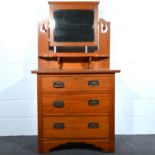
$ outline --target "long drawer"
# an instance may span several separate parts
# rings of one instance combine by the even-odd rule
[[[44,94],[42,100],[43,115],[53,115],[72,114],[100,114],[109,113],[112,111],[112,107],[113,107],[111,98],[110,94],[66,94],[60,93],[62,94]]]
[[[71,117],[67,116],[63,117],[59,116],[60,117],[43,117],[43,138],[91,138],[103,138],[108,137],[110,136],[109,125],[109,117],[107,116],[89,116],[81,117],[83,116]]]
[[[108,76],[66,76],[44,76],[42,79],[42,91],[77,91],[93,91],[91,92],[98,91],[108,91],[110,90],[110,86],[111,80],[110,76],[106,75]]]

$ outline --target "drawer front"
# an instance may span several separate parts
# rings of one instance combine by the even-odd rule
[[[64,76],[57,76],[59,77],[53,76],[49,76],[45,77],[42,77],[42,91],[97,91],[110,90],[110,76],[82,76],[84,77],[76,76],[78,77],[74,76],[75,77],[71,76],[66,77]]]
[[[110,113],[112,109],[110,94],[55,94],[49,95],[45,94],[44,93],[42,102],[43,106],[43,115],[53,115],[70,114],[99,114]]]
[[[46,138],[91,138],[95,137],[98,138],[102,138],[109,137],[110,133],[109,128],[109,117],[107,116],[87,116],[83,117],[83,116],[71,117],[67,116],[63,117],[59,116],[60,117],[44,117],[43,120],[43,137]]]

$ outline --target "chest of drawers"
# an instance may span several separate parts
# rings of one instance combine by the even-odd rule
[[[107,152],[113,152],[115,149],[115,122],[114,124],[115,116],[115,73],[119,72],[119,70],[110,70],[110,22],[108,22],[103,19],[98,19],[98,8],[99,2],[96,1],[92,2],[76,1],[72,2],[66,1],[50,1],[49,6],[50,10],[48,19],[41,21],[38,25],[38,69],[31,72],[37,74],[38,96],[38,152],[43,153],[48,152],[52,149],[64,144],[70,143],[78,145],[85,144],[91,144]]]
[[[67,74],[60,71],[58,75],[53,72],[47,74],[43,73],[39,73],[37,79],[38,77],[38,146],[39,152],[49,152],[53,148],[60,145],[72,142],[81,143],[92,144],[108,152],[114,151],[115,140],[114,127],[114,91],[115,71],[108,71],[104,73],[104,71],[96,73],[76,73]]]

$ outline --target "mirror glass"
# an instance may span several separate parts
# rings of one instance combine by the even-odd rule
[[[57,42],[93,42],[94,40],[94,10],[55,10],[53,14],[55,25],[53,32],[54,36],[54,41]]]

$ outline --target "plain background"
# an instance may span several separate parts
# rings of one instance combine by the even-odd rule
[[[155,12],[153,0],[101,0],[99,11],[101,17],[111,22],[111,69],[121,69],[121,73],[116,75],[116,134],[155,134],[155,68],[155,20],[154,16]],[[15,135],[37,135],[37,105],[36,82],[36,75],[31,74],[31,69],[37,69],[37,23],[42,20],[48,18],[49,10],[47,0],[0,0],[0,136]]]

